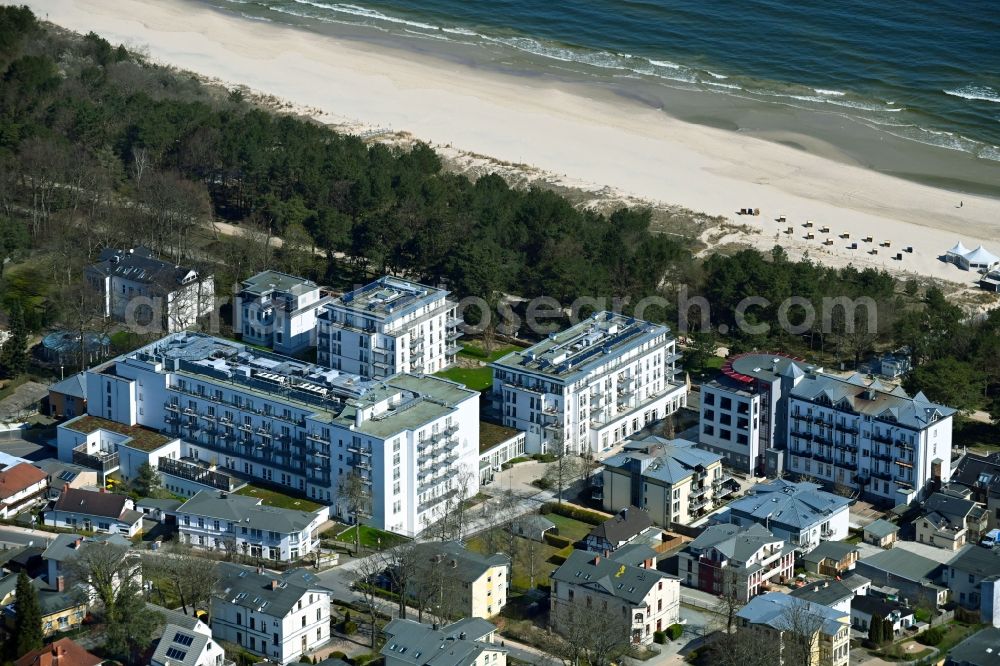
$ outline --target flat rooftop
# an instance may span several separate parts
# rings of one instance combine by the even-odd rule
[[[242,282],[245,291],[260,295],[275,292],[289,293],[297,296],[314,290],[318,288],[317,284],[304,278],[271,270],[260,273]]]
[[[131,426],[91,415],[83,415],[66,423],[64,427],[83,434],[90,434],[98,430],[110,431],[130,437],[132,441],[126,445],[147,452],[155,450],[176,439],[162,435],[155,430],[138,425]]]
[[[491,367],[534,373],[561,380],[587,372],[604,364],[609,358],[613,358],[669,332],[669,327],[609,312],[601,312],[563,331],[551,334],[547,339],[526,349],[512,352],[492,363]]]
[[[403,316],[443,298],[448,295],[448,291],[395,277],[385,276],[360,288],[346,293],[332,301],[329,307],[359,314],[369,318],[383,320]]]
[[[480,432],[479,451],[482,453],[502,442],[504,442],[518,435],[521,431],[516,429],[484,421],[480,421]]]

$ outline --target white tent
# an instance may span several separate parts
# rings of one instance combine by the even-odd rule
[[[947,251],[946,255],[956,255],[965,256],[969,251],[960,240],[951,249]]]
[[[988,271],[1000,262],[1000,258],[990,252],[981,245],[964,256],[969,269]]]

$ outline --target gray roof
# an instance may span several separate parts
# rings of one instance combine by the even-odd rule
[[[994,549],[986,548],[977,544],[970,547],[961,552],[948,562],[948,566],[963,574],[970,574],[979,580],[993,575],[1000,574],[1000,549]]]
[[[968,453],[960,459],[951,477],[951,481],[982,492],[991,492],[1000,495],[1000,455],[984,456]]]
[[[454,541],[447,542],[426,542],[417,544],[416,549],[424,557],[429,558],[441,557],[441,565],[448,569],[448,577],[457,579],[462,582],[471,583],[476,581],[488,572],[490,568],[498,566],[510,566],[510,560],[506,555],[498,554],[487,556],[466,549],[461,543]]]
[[[80,552],[92,547],[99,547],[103,544],[111,544],[131,549],[132,543],[125,537],[118,534],[105,535],[101,534],[86,537],[76,534],[61,533],[57,535],[53,541],[49,543],[42,555],[43,560],[52,560],[61,562],[70,561],[76,558]],[[80,540],[80,546],[76,547],[76,540]]]
[[[201,622],[198,618],[192,615],[187,615],[179,611],[168,609],[158,605],[146,602],[146,609],[158,613],[162,615],[165,623],[176,625],[188,630],[191,630]]]
[[[143,498],[136,502],[137,508],[150,508],[171,511],[176,509],[185,503],[181,500],[169,499]]]
[[[649,544],[640,543],[628,544],[618,549],[611,554],[610,558],[618,562],[632,566],[640,566],[648,560],[657,558],[657,553]]]
[[[863,531],[874,536],[879,539],[886,537],[899,531],[899,527],[893,523],[883,519],[879,519],[864,527]]]
[[[925,500],[923,507],[927,515],[935,513],[942,515],[949,522],[964,526],[965,518],[976,509],[976,502],[940,492],[935,492]]]
[[[790,592],[790,596],[826,606],[831,606],[846,599],[854,598],[854,589],[840,581],[836,580],[823,579],[808,584],[802,587],[794,589]]]
[[[824,374],[805,377],[791,392],[792,396],[814,402],[827,403],[835,407],[914,429],[922,429],[939,419],[953,416],[957,410],[929,401],[921,391],[911,398],[899,387],[890,388],[877,381],[868,382],[858,374],[846,378]]]
[[[856,552],[860,549],[854,544],[840,541],[822,541],[815,549],[804,555],[802,559],[807,562],[818,563],[827,558],[839,561],[846,557],[852,552]]]
[[[442,299],[450,293],[445,290],[391,276],[384,276],[366,285],[347,293],[335,299],[327,306],[327,310],[345,310],[353,312],[366,318],[378,320],[389,320],[404,316]]]
[[[890,574],[894,577],[918,583],[924,580],[935,581],[941,563],[900,548],[888,549],[859,560],[858,565],[867,567]]]
[[[587,536],[599,539],[604,539],[613,546],[633,539],[654,526],[652,519],[648,511],[632,506],[620,510],[616,515],[593,528]]]
[[[655,570],[637,567],[622,563],[613,558],[601,557],[586,551],[574,550],[562,565],[557,568],[549,577],[554,580],[565,583],[582,586],[599,594],[609,595],[632,604],[640,604],[649,592],[659,581],[672,578],[666,574]]]
[[[520,517],[517,521],[517,525],[523,533],[537,533],[542,534],[547,531],[556,527],[555,523],[541,515],[537,514],[531,514]]]
[[[49,458],[32,463],[51,477],[51,485],[53,490],[60,489],[67,483],[72,483],[80,473],[93,472],[95,470],[69,462],[65,462],[54,458]]]
[[[314,290],[318,288],[317,284],[307,279],[272,270],[266,270],[242,282],[243,290],[256,295],[261,295],[276,292],[288,293],[297,296]]]
[[[614,358],[648,343],[662,336],[669,336],[670,329],[665,326],[610,312],[597,312],[587,319],[560,332],[551,334],[548,338],[527,349],[513,352],[502,357],[490,365],[495,369],[510,370],[538,375],[564,383],[569,383],[606,363],[609,358]]]
[[[994,627],[987,627],[974,634],[951,649],[946,663],[950,666],[996,666],[1000,657],[1000,628]]]
[[[220,563],[218,567],[220,576],[220,581],[215,596],[219,599],[246,608],[278,617],[284,617],[304,595],[311,591],[326,592],[319,579],[311,573],[296,569],[280,573],[257,573],[255,569],[230,563]]]
[[[755,597],[739,610],[737,615],[753,624],[764,625],[780,630],[788,629],[790,620],[789,613],[799,607],[820,620],[820,630],[827,635],[834,635],[846,625],[840,621],[846,614],[823,605],[801,599],[779,592],[772,592]]]
[[[764,546],[784,540],[775,536],[761,524],[754,524],[744,528],[734,524],[719,524],[707,527],[698,537],[688,544],[687,548],[694,554],[700,554],[714,548],[727,558],[745,563]]]
[[[108,249],[102,251],[99,262],[91,266],[91,270],[105,276],[114,275],[136,282],[148,284],[156,284],[168,289],[179,286],[197,277],[197,272],[192,268],[179,266],[172,263],[156,259],[151,251],[145,248],[138,247],[127,251]]]
[[[489,643],[484,640],[496,630],[495,626],[485,620],[477,618],[468,618],[439,629],[410,620],[394,619],[382,630],[388,638],[379,653],[391,658],[395,662],[403,662],[416,666],[467,666],[474,663],[485,650],[504,651],[500,646]]]
[[[164,628],[152,659],[158,663],[168,663],[172,666],[196,666],[198,659],[212,638],[200,632],[194,631],[179,625],[168,623]]]
[[[871,616],[886,616],[894,611],[898,611],[904,616],[913,613],[906,605],[897,601],[893,601],[874,595],[858,595],[852,601],[852,609]]]
[[[759,522],[768,520],[772,523],[799,529],[809,527],[828,518],[849,505],[850,499],[821,490],[818,484],[805,482],[795,483],[778,479],[768,483],[760,484],[753,487],[752,492],[730,504],[731,513],[747,517]]]
[[[67,585],[63,591],[58,591],[54,586],[50,585],[40,577],[31,581],[32,586],[36,589],[40,608],[43,615],[49,615],[85,604],[87,600],[87,592],[82,585]]]
[[[643,439],[625,443],[625,451],[604,461],[606,467],[623,469],[629,472],[638,471],[645,478],[655,479],[668,484],[675,484],[721,460],[720,455],[697,447],[695,443],[681,439],[670,440],[654,436],[650,436]]]
[[[17,584],[18,574],[14,573],[10,573],[0,578],[0,600],[1,600],[14,593]]]
[[[315,520],[317,514],[304,511],[260,505],[261,500],[254,497],[210,491],[199,491],[173,512],[179,515],[191,514],[236,523],[242,526],[284,534],[301,532]]]
[[[49,386],[49,391],[83,399],[86,399],[86,388],[85,373],[81,372],[73,375],[61,381]]]

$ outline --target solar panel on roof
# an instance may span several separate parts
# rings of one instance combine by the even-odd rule
[[[193,637],[189,635],[180,633],[179,632],[174,634],[173,642],[177,643],[183,646],[190,646],[193,641]]]
[[[187,652],[176,648],[171,647],[166,650],[166,656],[171,659],[182,660],[186,659]]]

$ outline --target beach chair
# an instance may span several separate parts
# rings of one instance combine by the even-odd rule
[[[754,208],[753,216],[759,216],[760,214],[760,209],[758,208]]]
[[[873,242],[873,237],[869,236],[862,239],[864,243],[869,243]]]
[[[854,250],[858,249],[858,244],[855,242],[853,242],[849,247],[849,249]]]
[[[779,215],[778,219],[777,217],[777,222],[780,223],[786,223],[787,219],[785,215]]]
[[[845,239],[849,239],[850,237],[850,233],[842,233],[840,236],[840,238]]]
[[[903,257],[903,253],[899,252],[901,253],[897,253],[895,257],[897,261],[902,261]]]
[[[911,246],[907,246],[904,250],[908,253],[913,253],[913,247]]]
[[[820,228],[820,232],[823,233],[829,233],[830,230],[829,227],[825,226]]]
[[[804,225],[805,228],[812,228],[813,226],[813,222],[810,220],[808,220]]]

